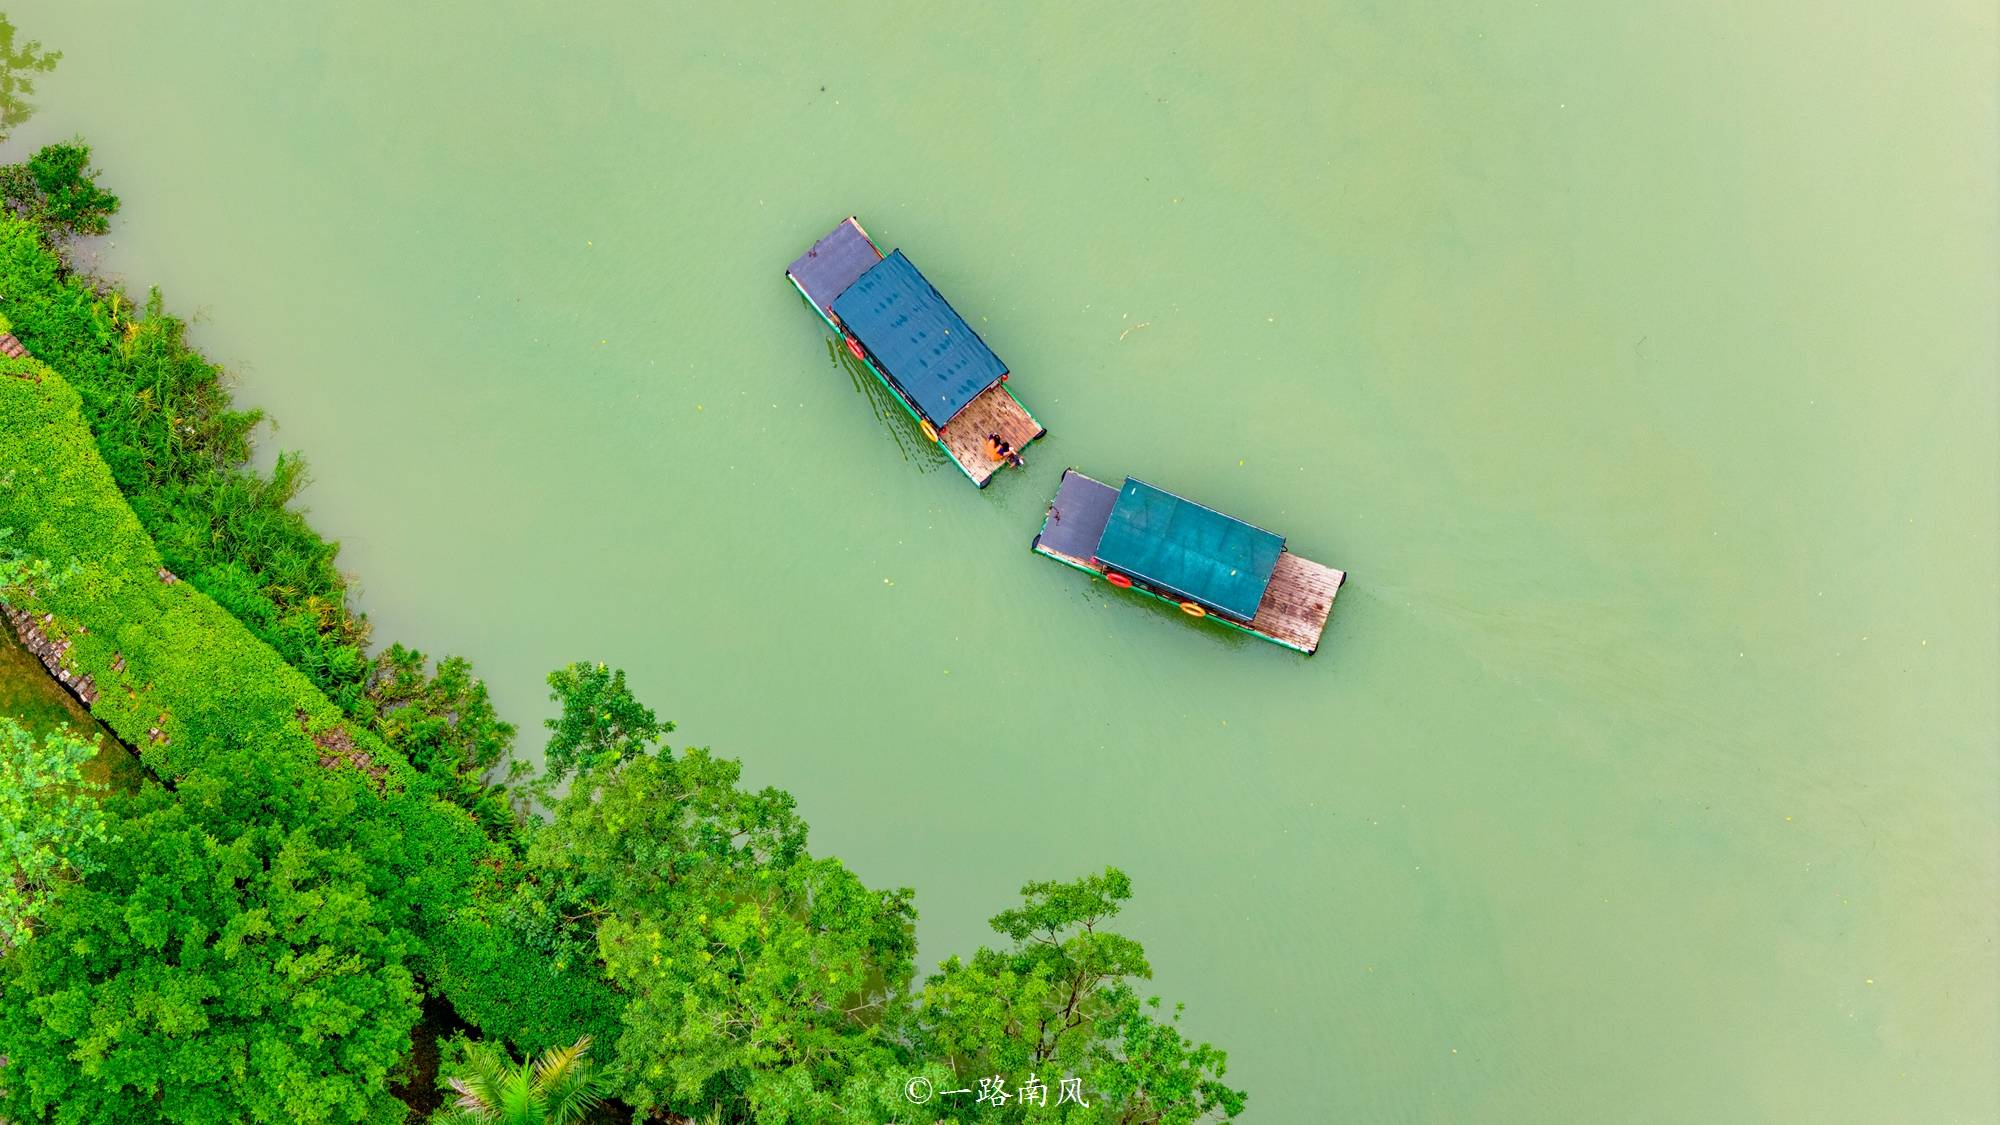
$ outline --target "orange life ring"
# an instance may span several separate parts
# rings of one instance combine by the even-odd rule
[[[866,358],[862,347],[858,339],[852,336],[847,336],[845,339],[847,349],[856,359],[863,360]]]
[[[1180,602],[1180,608],[1183,613],[1195,618],[1205,618],[1208,614],[1207,609],[1191,601]]]
[[[932,423],[927,419],[920,419],[920,429],[928,440],[935,442],[939,440],[939,433]]]
[[[1133,584],[1132,580],[1126,575],[1115,573],[1107,573],[1107,581],[1112,585],[1121,589],[1130,589]]]

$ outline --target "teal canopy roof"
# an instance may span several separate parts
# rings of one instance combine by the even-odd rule
[[[1121,489],[1094,554],[1098,563],[1235,620],[1253,620],[1284,544],[1284,538],[1134,479],[1128,479]]]
[[[927,418],[940,427],[1007,372],[1007,368],[899,249],[870,268],[834,299],[831,307],[843,326],[860,341],[881,368]]]

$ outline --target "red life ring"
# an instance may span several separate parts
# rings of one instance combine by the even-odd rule
[[[1133,583],[1129,577],[1118,573],[1107,573],[1107,581],[1114,586],[1123,589],[1128,589],[1132,587]]]
[[[846,339],[846,344],[847,348],[856,359],[865,360],[865,355],[861,345],[857,338],[849,335]]]

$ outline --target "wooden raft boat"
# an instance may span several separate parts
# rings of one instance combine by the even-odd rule
[[[786,275],[807,302],[844,341],[849,351],[866,365],[924,432],[976,486],[984,488],[1001,467],[1019,462],[1020,451],[1047,432],[1007,389],[1008,369],[900,250],[884,255],[854,217],[847,218],[790,265]]]
[[[1315,653],[1345,573],[1290,553],[1282,537],[1132,478],[1115,488],[1069,468],[1065,473],[1032,548],[1038,553],[1104,578],[1114,586],[1175,603],[1190,616],[1209,619],[1308,655]]]

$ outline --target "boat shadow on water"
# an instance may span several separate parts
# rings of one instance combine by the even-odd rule
[[[915,465],[923,472],[932,472],[951,463],[940,445],[925,436],[908,412],[863,361],[851,354],[838,338],[828,337],[825,344],[830,364],[844,371],[855,390],[868,400],[872,412],[895,443],[904,460]]]

